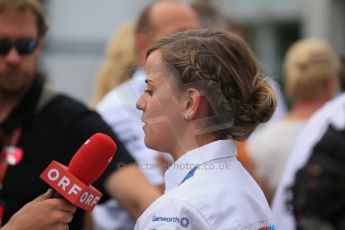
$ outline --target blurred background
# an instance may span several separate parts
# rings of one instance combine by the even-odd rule
[[[41,63],[41,68],[47,75],[50,83],[53,87],[86,103],[90,102],[95,76],[104,58],[104,52],[106,44],[120,24],[134,20],[143,7],[152,0],[128,0],[124,1],[112,0],[43,0],[46,7],[50,27]],[[262,71],[274,78],[277,82],[282,83],[281,63],[288,46],[298,39],[309,37],[319,38],[328,41],[339,54],[345,54],[345,0],[212,0],[205,1],[213,4],[237,22],[246,39],[258,57]]]

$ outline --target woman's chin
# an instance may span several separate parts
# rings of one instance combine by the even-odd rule
[[[150,140],[148,140],[148,137],[147,139],[145,134],[145,137],[144,142],[146,147],[152,149],[152,142],[151,144]]]

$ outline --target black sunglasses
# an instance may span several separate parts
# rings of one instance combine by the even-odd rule
[[[32,53],[38,46],[38,39],[20,39],[13,41],[6,39],[0,39],[0,55],[2,56],[6,56],[13,47],[15,47],[18,54],[21,55],[28,55]]]

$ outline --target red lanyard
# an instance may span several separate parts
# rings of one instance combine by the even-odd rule
[[[17,146],[22,133],[22,129],[18,128],[11,133],[13,134],[8,137],[5,136],[2,130],[0,130],[1,131],[0,135],[2,135],[2,140],[3,142],[0,146],[3,149],[0,149],[0,191],[2,188],[4,179],[8,169],[9,165],[15,165],[19,164],[23,157],[23,150]],[[5,201],[1,199],[0,200],[0,226],[2,221],[2,220],[5,209]]]
[[[8,137],[10,138],[4,138],[3,149],[1,150],[0,157],[0,190],[9,165],[17,165],[22,160],[23,156],[23,152],[21,148],[17,147],[20,138],[22,133],[22,129],[18,128],[11,133],[13,134]]]

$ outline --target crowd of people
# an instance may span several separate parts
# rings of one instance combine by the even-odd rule
[[[244,27],[208,3],[196,1],[190,4],[175,0],[157,0],[147,5],[134,21],[123,25],[109,42],[104,63],[97,75],[91,108],[47,86],[47,78],[37,66],[48,27],[41,2],[37,0],[0,0],[0,212],[1,230],[32,229],[81,229],[96,230],[159,229],[345,229],[345,202],[341,195],[344,190],[344,171],[345,159],[343,149],[345,124],[344,95],[340,95],[344,85],[344,58],[340,58],[324,40],[302,39],[291,45],[284,59],[285,94],[292,100],[292,106],[286,114],[284,101],[276,83],[261,72],[254,54],[246,42]],[[104,196],[90,215],[61,198],[52,198],[53,191],[38,177],[53,159],[66,165],[82,143],[95,133],[108,134],[117,144],[117,154],[106,170],[94,185]],[[257,130],[258,125],[270,122]]]

